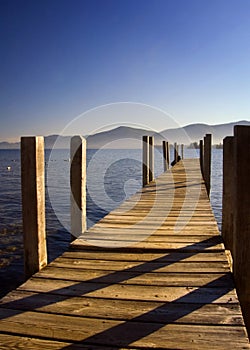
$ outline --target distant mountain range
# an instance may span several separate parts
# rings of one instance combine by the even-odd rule
[[[218,144],[222,143],[224,137],[233,135],[233,130],[235,125],[245,125],[250,126],[250,121],[242,120],[244,121],[240,121],[223,124],[214,125],[200,124],[193,124],[186,126],[182,128],[171,129],[167,129],[161,132],[159,137],[155,136],[155,142],[160,141],[162,137],[168,140],[173,143],[176,139],[178,143],[182,143],[186,145],[190,143],[189,141],[193,142],[197,142],[201,139],[208,133],[212,134],[212,144]]]
[[[163,139],[172,143],[176,142],[178,143],[188,145],[193,142],[197,142],[204,137],[205,134],[210,133],[212,134],[212,140],[213,144],[217,144],[221,143],[224,137],[233,135],[233,129],[235,125],[246,125],[250,126],[250,121],[240,121],[224,124],[215,125],[199,124],[192,124],[184,127],[168,129],[156,133],[151,131],[122,126],[118,127],[117,128],[92,135],[86,136],[88,148],[97,149],[104,147],[107,148],[137,148],[141,147],[141,140],[143,135],[154,136],[155,141],[155,145],[160,145]],[[70,140],[71,136],[66,136],[50,135],[45,137],[45,149],[58,148],[68,148],[70,144]],[[20,143],[0,142],[0,149],[16,149],[20,148]]]

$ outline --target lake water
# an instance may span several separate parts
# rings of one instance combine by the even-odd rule
[[[126,199],[141,188],[141,168],[142,150],[87,150],[87,209],[88,227],[93,225],[111,210],[118,206]],[[19,285],[24,280],[23,269],[22,219],[21,208],[20,150],[0,150],[0,273],[1,283],[0,296]],[[46,164],[46,224],[49,262],[54,259],[68,247],[70,240],[69,230],[70,222],[69,154],[69,150],[55,150],[51,152],[46,150],[45,156]],[[212,179],[211,202],[219,227],[221,226],[222,197],[222,150],[214,149],[212,155]],[[155,177],[163,173],[163,164],[161,151],[155,149]],[[185,149],[184,158],[190,158],[199,156],[195,150]],[[171,161],[174,155],[171,153]]]

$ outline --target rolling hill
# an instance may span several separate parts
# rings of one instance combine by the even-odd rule
[[[172,143],[176,142],[188,145],[192,142],[198,141],[203,138],[206,133],[212,133],[212,140],[213,144],[217,144],[221,143],[224,137],[233,135],[233,129],[235,125],[246,125],[250,126],[250,121],[239,121],[230,123],[214,125],[200,124],[193,124],[178,128],[172,129],[166,129],[160,132],[154,132],[143,129],[138,129],[125,126],[121,126],[114,129],[102,132],[92,135],[86,136],[88,148],[97,149],[104,147],[107,148],[125,148],[129,149],[141,147],[141,140],[143,135],[147,135],[154,136],[156,145],[160,145],[163,139]],[[68,148],[70,143],[70,136],[49,135],[45,137],[45,149],[58,148]],[[16,149],[20,147],[20,143],[16,142],[17,143],[0,142],[0,149]]]

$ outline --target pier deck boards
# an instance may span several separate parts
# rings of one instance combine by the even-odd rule
[[[200,172],[198,159],[182,161],[129,199],[72,243],[69,250],[0,301],[0,349],[6,349],[198,349],[250,349],[242,315],[225,251]]]

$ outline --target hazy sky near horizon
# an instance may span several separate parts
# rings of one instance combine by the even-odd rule
[[[112,125],[127,124],[160,130],[172,127],[171,118],[179,125],[197,123],[218,124],[238,120],[250,120],[250,0],[0,0],[0,22],[1,48],[0,71],[1,80],[0,107],[0,141],[6,140],[15,141],[22,135],[45,135],[62,132],[68,124],[78,116],[85,113],[72,128],[72,132],[86,134]],[[100,107],[97,114],[84,112],[102,105],[116,103],[121,101],[150,105],[165,111],[172,118],[164,117],[163,113],[143,113],[139,115],[137,108],[128,115],[121,113],[100,113]]]

